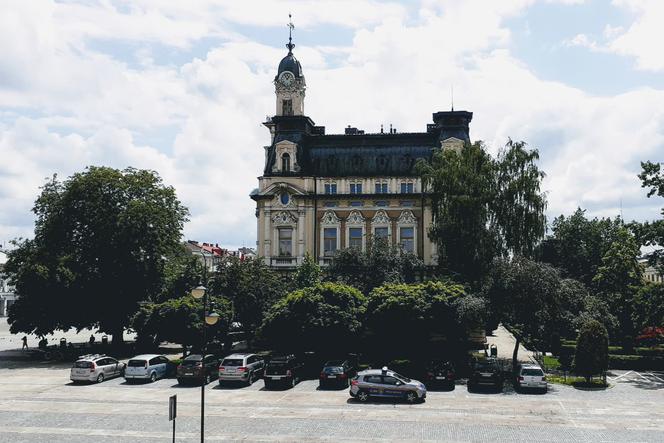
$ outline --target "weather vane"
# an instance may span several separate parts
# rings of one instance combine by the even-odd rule
[[[289,24],[288,22],[287,26],[289,29],[289,43],[286,45],[289,50],[289,53],[292,53],[292,49],[296,46],[292,43],[292,30],[293,30],[295,26],[292,22],[292,17],[290,13],[289,14]]]

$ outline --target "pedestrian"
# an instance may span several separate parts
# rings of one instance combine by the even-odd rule
[[[95,339],[94,335],[91,334],[91,335],[89,339],[89,345],[92,346],[94,345],[96,339]]]
[[[24,336],[22,339],[23,344],[22,345],[22,350],[26,350],[30,349],[28,347],[27,340],[27,336]]]

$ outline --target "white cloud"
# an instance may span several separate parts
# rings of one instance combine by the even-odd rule
[[[639,160],[655,159],[664,144],[664,91],[643,89],[612,97],[595,97],[557,82],[542,80],[507,50],[512,37],[504,19],[525,13],[532,0],[490,1],[423,1],[412,14],[396,3],[383,4],[368,0],[339,5],[335,2],[237,2],[198,2],[196,8],[184,3],[143,0],[134,2],[64,3],[14,3],[10,13],[0,15],[0,115],[0,206],[11,209],[0,214],[0,242],[17,235],[31,234],[30,208],[44,178],[55,172],[64,177],[91,164],[156,169],[192,211],[191,221],[186,227],[186,236],[227,245],[252,245],[256,232],[253,201],[247,198],[263,168],[263,146],[269,143],[269,132],[259,123],[274,112],[273,78],[279,59],[286,54],[279,41],[272,48],[230,30],[226,24],[260,26],[285,24],[288,9],[293,11],[297,29],[315,30],[321,24],[345,26],[354,33],[350,46],[315,46],[296,38],[296,55],[302,63],[308,86],[305,109],[315,122],[336,133],[349,123],[372,132],[392,122],[399,131],[423,131],[434,111],[449,109],[451,84],[455,91],[455,108],[475,111],[470,134],[496,149],[509,137],[529,141],[541,148],[552,214],[567,213],[580,205],[602,215],[614,212],[622,198],[626,217],[656,216],[657,212],[645,199],[635,176]],[[157,64],[141,42],[157,42],[186,52],[199,38],[212,35],[222,39],[204,55],[184,63]],[[109,39],[127,42],[142,62],[136,67],[94,49],[92,39]],[[621,30],[606,30],[607,38],[624,35]],[[582,33],[574,44],[593,43]]]

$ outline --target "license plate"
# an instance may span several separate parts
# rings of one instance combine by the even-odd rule
[[[490,373],[483,372],[479,374],[482,376],[487,377],[493,376],[492,375],[494,374]]]
[[[269,378],[273,379],[278,380],[282,378],[281,376],[269,376]]]
[[[337,378],[337,376],[335,375],[327,375],[327,378]]]
[[[184,374],[187,375],[193,375],[193,371],[189,370],[191,371],[184,371]]]
[[[436,379],[439,380],[444,380],[447,378],[443,376],[437,376]]]
[[[234,369],[226,369],[226,371],[224,372],[230,373],[234,373],[237,371]]]

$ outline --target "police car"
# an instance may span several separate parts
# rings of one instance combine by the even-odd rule
[[[355,398],[362,402],[366,402],[371,397],[385,397],[405,399],[408,403],[414,403],[418,401],[424,401],[426,397],[426,388],[424,384],[416,380],[412,380],[406,377],[388,369],[386,366],[381,369],[371,369],[360,372],[351,380],[350,396]]]

